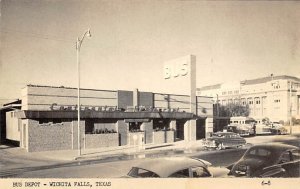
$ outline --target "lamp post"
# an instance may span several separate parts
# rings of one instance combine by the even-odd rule
[[[76,43],[77,58],[77,62],[78,80],[78,91],[77,89],[78,95],[77,103],[78,117],[78,156],[81,156],[81,149],[80,126],[80,109],[81,111],[80,102],[80,56],[79,58],[80,53],[80,49],[83,41],[86,36],[89,37],[91,37],[90,29],[88,29],[82,36],[80,39],[78,36]]]
[[[292,133],[292,81],[290,81],[290,85],[289,89],[290,87],[289,94],[289,103],[290,117],[290,136]]]

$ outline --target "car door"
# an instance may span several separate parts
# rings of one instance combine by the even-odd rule
[[[300,150],[292,150],[290,151],[289,152],[290,158],[291,160],[287,162],[283,163],[282,164],[282,168],[284,168],[289,178],[290,177],[300,177]]]

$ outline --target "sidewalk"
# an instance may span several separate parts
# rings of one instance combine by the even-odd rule
[[[7,158],[8,157],[31,160],[36,160],[42,163],[46,162],[51,163],[49,162],[55,163],[75,161],[92,160],[99,160],[103,159],[123,157],[124,158],[138,158],[157,154],[168,153],[172,154],[187,153],[191,153],[197,151],[203,150],[202,140],[198,140],[196,141],[179,141],[174,143],[154,144],[147,144],[142,147],[136,146],[120,146],[112,148],[102,147],[104,148],[90,149],[82,149],[80,157],[78,154],[78,150],[66,150],[52,151],[34,152],[28,153],[23,149],[18,147],[10,148],[6,148],[0,145],[0,150],[4,152],[3,154],[7,154]],[[262,143],[279,140],[289,140],[300,136],[292,135],[272,135],[268,136],[260,136],[245,138],[247,143],[254,144]]]
[[[199,141],[184,142],[186,141],[179,141],[174,143],[154,144],[147,144],[143,146],[121,146],[110,148],[105,147],[101,148],[91,149],[82,149],[81,156],[78,155],[79,151],[77,150],[66,150],[54,151],[36,152],[28,153],[28,155],[34,157],[38,157],[42,159],[56,160],[63,161],[83,160],[94,159],[104,159],[109,157],[130,156],[136,155],[137,156],[147,154],[154,153],[158,153],[164,151],[182,151],[195,149],[202,148],[202,141],[198,140]]]

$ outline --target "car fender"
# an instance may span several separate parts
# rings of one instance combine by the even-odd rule
[[[284,168],[276,166],[271,166],[273,167],[268,167],[267,169],[263,169],[263,173],[259,176],[262,177],[280,177],[282,175],[286,174],[286,170]]]
[[[212,176],[213,177],[217,178],[224,177],[228,177],[229,172],[230,172],[227,168],[219,167],[209,167],[207,168],[210,173]]]

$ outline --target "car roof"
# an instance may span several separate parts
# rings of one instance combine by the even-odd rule
[[[188,157],[165,157],[163,158],[158,158],[148,159],[146,160],[134,167],[141,168],[155,173],[161,177],[167,177],[176,172],[187,168],[195,166],[199,166],[206,167],[210,165],[210,163],[203,160],[190,158]]]
[[[269,150],[276,154],[280,155],[283,152],[289,150],[298,149],[300,148],[292,145],[291,145],[280,143],[268,143],[264,144],[259,144],[255,145],[249,149],[260,148],[268,149]]]

